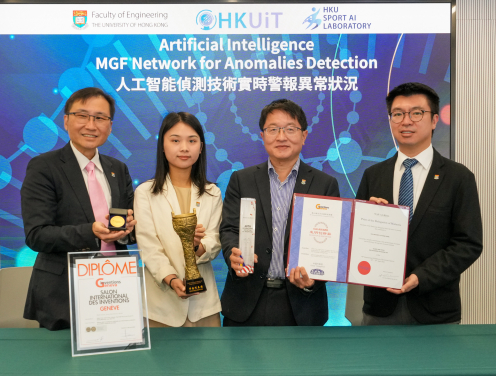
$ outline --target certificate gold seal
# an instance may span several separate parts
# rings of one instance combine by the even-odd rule
[[[97,331],[96,330],[96,327],[92,327],[91,330],[93,332]]]
[[[87,332],[90,332],[91,330],[90,326],[89,328],[88,326],[86,329]]]
[[[123,227],[125,223],[125,219],[123,217],[119,216],[113,216],[110,220],[110,224],[114,227]]]

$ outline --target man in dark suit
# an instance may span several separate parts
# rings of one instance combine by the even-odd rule
[[[431,146],[431,138],[439,118],[439,97],[432,88],[419,83],[406,83],[394,88],[386,98],[392,132],[399,145],[399,152],[391,158],[367,169],[364,173],[356,198],[370,200],[379,203],[391,203],[410,206],[411,210],[407,249],[406,278],[401,289],[364,288],[363,325],[393,324],[391,325],[459,323],[461,319],[461,303],[459,290],[460,274],[478,258],[482,251],[482,227],[477,188],[474,176],[465,166],[443,157]]]
[[[285,266],[287,261],[292,201],[293,193],[299,193],[339,197],[339,189],[336,179],[303,163],[298,157],[308,133],[306,117],[301,107],[291,101],[283,99],[268,104],[262,111],[259,123],[261,134],[269,159],[265,163],[234,172],[226,190],[220,229],[220,236],[224,257],[229,270],[221,300],[224,318],[224,326],[313,325],[323,325],[328,319],[327,293],[324,282],[311,280],[303,267],[291,269],[289,278],[285,278]],[[255,259],[254,274],[244,273],[241,266],[243,262],[239,244],[240,198],[256,198]]]
[[[86,88],[73,93],[65,105],[64,125],[71,141],[63,148],[37,156],[29,162],[21,191],[21,204],[27,245],[38,254],[34,265],[25,307],[24,318],[38,321],[42,327],[52,330],[70,328],[67,252],[100,251],[105,255],[110,255],[112,251],[126,249],[126,245],[135,242],[132,233],[135,223],[132,213],[133,195],[132,181],[126,165],[116,159],[99,154],[97,148],[104,144],[111,132],[112,121],[115,111],[115,102],[109,95],[97,88]],[[109,231],[107,225],[109,207],[128,208],[126,231]]]

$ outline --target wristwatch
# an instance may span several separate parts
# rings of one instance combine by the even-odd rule
[[[311,287],[307,288],[306,287],[304,288],[303,289],[304,292],[311,293],[313,290],[313,284]]]

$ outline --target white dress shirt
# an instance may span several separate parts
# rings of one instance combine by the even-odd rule
[[[399,193],[401,179],[405,169],[403,163],[404,159],[413,158],[419,162],[411,168],[413,179],[413,192],[414,196],[413,207],[413,212],[414,212],[419,198],[426,180],[428,172],[432,164],[433,158],[433,149],[432,144],[427,148],[416,156],[412,157],[407,156],[398,150],[398,155],[394,170],[393,189],[393,194],[394,204],[398,205]]]
[[[104,193],[108,208],[112,207],[110,186],[104,173],[99,157],[98,149],[97,148],[95,155],[91,160],[96,166],[95,171],[96,179],[100,184]],[[73,144],[71,140],[70,143],[71,147],[75,155],[81,170],[85,183],[87,189],[88,191],[88,173],[85,168],[90,161],[86,156],[84,156]]]

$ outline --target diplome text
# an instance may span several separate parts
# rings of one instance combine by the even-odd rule
[[[228,56],[224,61],[219,59],[212,60],[202,56],[199,61],[189,55],[186,59],[144,59],[140,57],[96,57],[96,69],[122,70],[131,63],[133,69],[157,70],[180,69],[274,69],[282,68],[287,69],[371,69],[377,69],[377,59],[360,59],[356,56],[345,59],[332,59],[328,57],[319,60],[309,56],[304,59],[287,59],[285,54],[274,59],[235,59]],[[178,39],[171,41],[163,38],[159,50],[168,52],[177,51],[183,52],[210,51],[266,51],[274,55],[288,51],[314,51],[314,41],[273,41],[269,38],[256,38],[256,40],[234,40],[221,38],[217,41],[208,39],[200,41],[193,37]]]
[[[118,262],[111,262],[107,259],[106,262],[102,264],[93,262],[86,264],[78,264],[77,267],[78,277],[97,276],[127,274],[136,274],[137,270],[136,261]]]

